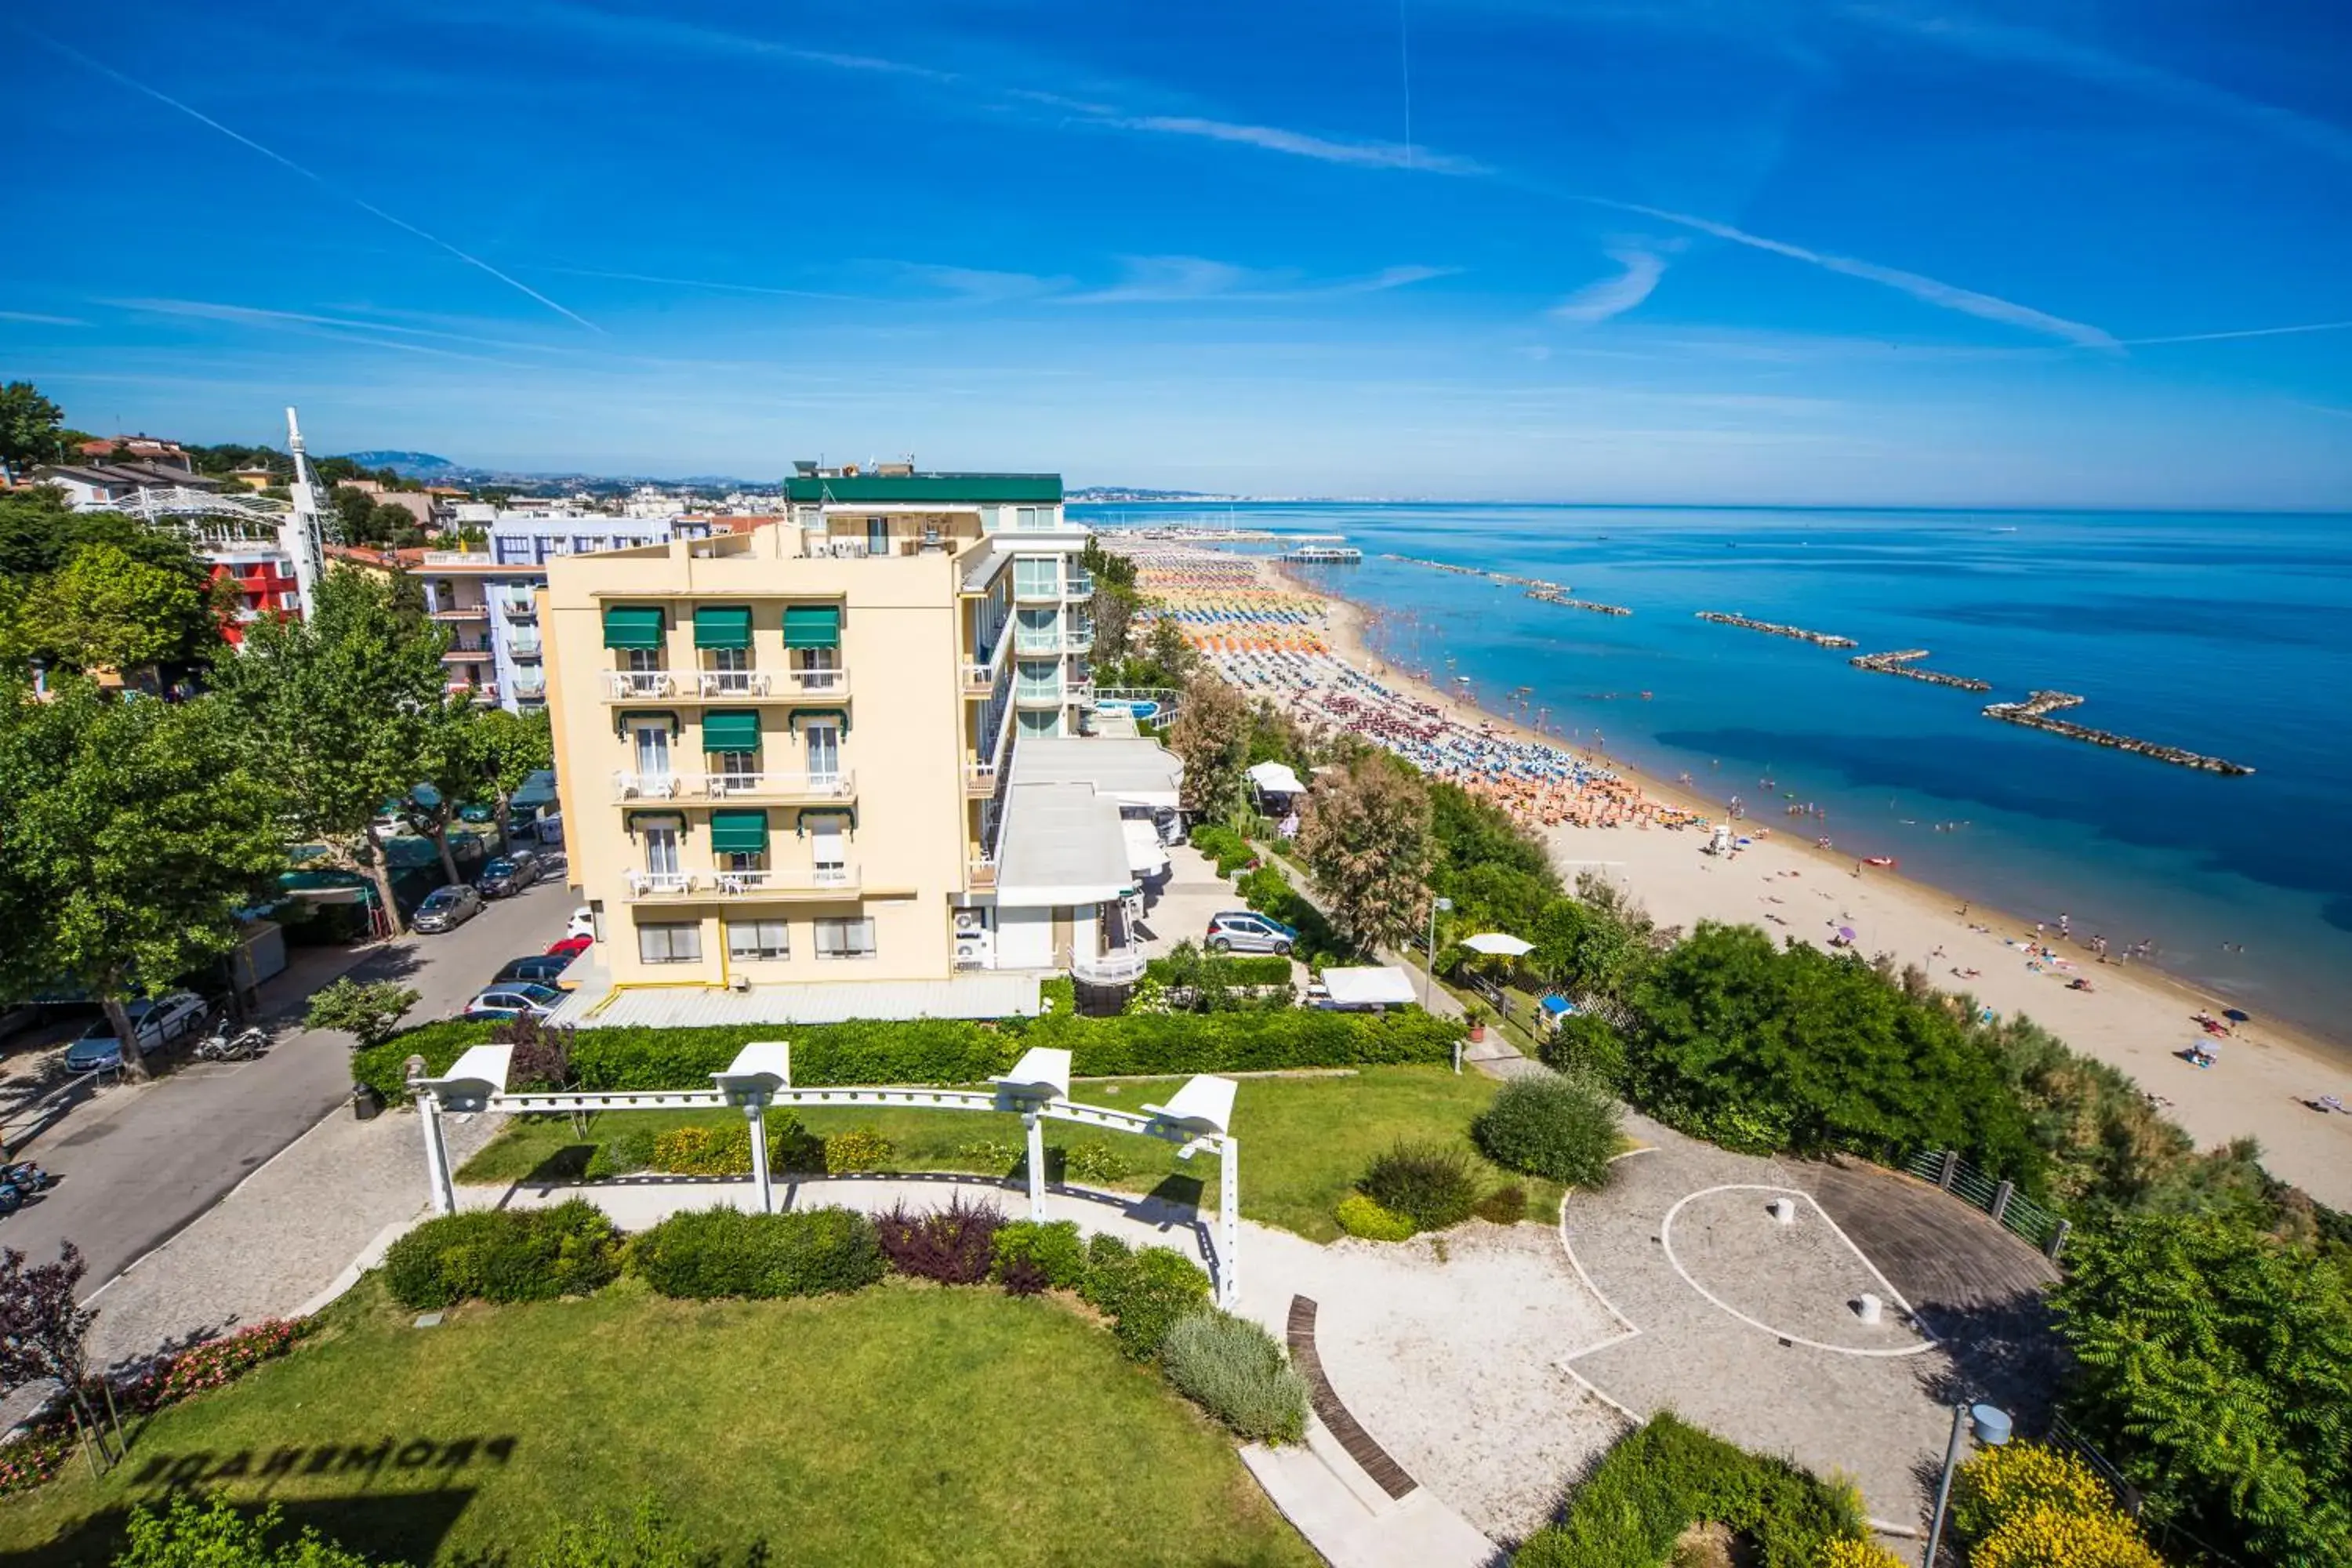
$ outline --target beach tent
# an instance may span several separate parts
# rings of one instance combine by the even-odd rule
[[[1487,955],[1513,957],[1521,956],[1532,951],[1534,944],[1507,933],[1496,932],[1484,932],[1465,939],[1460,945],[1472,951]]]
[[[1325,967],[1320,975],[1331,1006],[1338,1008],[1372,1008],[1408,1005],[1417,1000],[1412,982],[1402,970],[1393,966],[1361,966],[1358,967]]]
[[[1295,795],[1306,793],[1307,787],[1288,765],[1275,762],[1265,762],[1254,765],[1247,770],[1247,775],[1253,786],[1265,795]]]

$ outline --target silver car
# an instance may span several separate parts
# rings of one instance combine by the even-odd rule
[[[429,894],[419,907],[412,921],[413,928],[420,933],[436,933],[450,931],[474,917],[484,907],[481,894],[472,886],[457,884],[442,887]]]

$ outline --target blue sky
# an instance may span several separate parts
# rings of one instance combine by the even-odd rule
[[[2352,507],[2352,12],[2306,0],[1793,4],[1774,0],[1404,0],[1403,5],[1010,0],[992,5],[477,4],[114,5],[104,15],[30,0],[0,24],[18,224],[0,260],[0,375],[37,379],[80,426],[215,440],[271,438],[292,401],[317,448],[420,447],[476,464],[772,476],[799,457],[1062,469],[1072,479],[1283,494],[1637,500]]]

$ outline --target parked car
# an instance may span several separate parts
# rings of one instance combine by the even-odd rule
[[[1219,912],[1211,919],[1204,938],[1204,947],[1214,952],[1242,952],[1286,955],[1291,952],[1300,935],[1297,930],[1254,910]]]
[[[467,1004],[461,1016],[473,1019],[509,1020],[520,1016],[545,1017],[562,1002],[565,994],[547,985],[520,982],[488,987]]]
[[[556,987],[560,977],[570,965],[576,954],[567,952],[525,956],[510,961],[494,975],[491,984],[497,986],[518,981]]]
[[[444,932],[454,929],[481,911],[483,901],[480,892],[471,886],[453,884],[436,889],[420,905],[412,921],[415,931],[425,933]]]
[[[550,944],[546,951],[546,956],[561,956],[574,958],[593,946],[593,940],[585,935],[564,937]]]
[[[540,857],[529,850],[518,850],[509,855],[494,859],[484,868],[477,885],[484,897],[496,898],[510,896],[537,881],[543,872]]]
[[[579,938],[593,939],[595,934],[593,913],[590,906],[583,905],[576,908],[569,919],[565,932],[566,938]]]
[[[159,998],[133,1000],[124,1007],[142,1057],[199,1028],[208,1010],[204,1001],[193,994],[180,991]],[[78,1072],[121,1066],[121,1045],[110,1020],[101,1014],[68,1048],[65,1059],[68,1071]]]

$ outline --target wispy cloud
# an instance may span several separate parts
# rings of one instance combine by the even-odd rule
[[[366,320],[218,302],[160,298],[131,298],[96,302],[145,313],[268,328],[404,352],[522,368],[517,362],[410,341],[418,337],[467,343],[474,346],[529,350],[534,345],[488,342],[466,334]]]
[[[2352,330],[2352,321],[2336,321],[2120,340],[2128,347],[2210,342]]]
[[[436,247],[591,331],[603,331],[595,323],[460,247],[337,186],[315,172],[177,100],[44,34],[16,24],[18,29],[46,47],[120,84],[174,110],[294,173],[338,198]]]
[[[852,294],[730,281],[640,273],[630,271],[534,263],[515,265],[521,270],[754,295],[842,301],[859,301],[866,297]]]
[[[1691,215],[1634,204],[1591,198],[1598,205],[1644,216],[1746,247],[1809,264],[1839,274],[1879,283],[1940,308],[2048,335],[2083,347],[2115,350],[2122,345],[2105,330],[1902,269],[1827,253],[1749,233],[1729,225]]]
[[[1608,253],[1623,269],[1616,276],[1591,282],[1548,312],[1554,319],[1575,322],[1591,323],[1606,321],[1637,307],[1653,293],[1667,267],[1664,258],[1652,251],[1626,247],[1612,248]]]
[[[1253,269],[1203,258],[1175,256],[1127,258],[1127,275],[1120,282],[1102,289],[1062,296],[1066,302],[1090,304],[1169,303],[1211,300],[1238,302],[1281,302],[1380,292],[1408,286],[1447,275],[1451,269],[1422,266],[1397,266],[1365,277],[1307,282],[1293,272]]]
[[[1858,4],[1848,6],[1847,15],[1867,25],[1994,62],[2028,64],[2167,104],[2231,120],[2339,159],[2352,161],[2352,130],[2291,110],[2243,97],[2198,79],[2139,62],[2046,32],[1952,13],[1929,13],[1902,5]]]
[[[1475,160],[1406,144],[1377,141],[1339,140],[1281,128],[1189,116],[1102,116],[1101,122],[1115,128],[1236,143],[1317,161],[1363,167],[1388,168],[1463,176],[1483,175],[1493,172]]]
[[[1022,272],[928,264],[902,263],[897,265],[908,277],[926,286],[942,290],[958,300],[976,303],[1007,303],[1055,294],[1069,288],[1069,279],[1043,277]]]
[[[80,319],[43,313],[0,310],[0,321],[12,321],[35,324],[80,327],[89,324]]]

